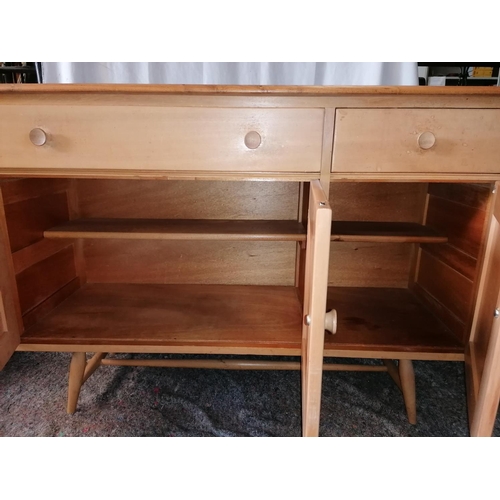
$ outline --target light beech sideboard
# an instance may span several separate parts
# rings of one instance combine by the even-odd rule
[[[401,389],[409,421],[417,424],[413,360],[445,360],[465,363],[470,435],[491,436],[500,398],[500,196],[500,88],[368,87],[308,87],[105,85],[0,85],[0,368],[6,364],[15,350],[73,352],[69,372],[67,411],[75,412],[81,385],[102,365],[121,365],[239,369],[301,369],[302,435],[318,436],[323,370],[386,370]],[[152,353],[178,355],[151,359],[124,359],[107,353]],[[374,358],[380,363],[361,364],[325,362],[325,358]]]

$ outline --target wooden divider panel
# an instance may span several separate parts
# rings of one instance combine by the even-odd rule
[[[485,224],[491,189],[491,185],[479,184],[429,184],[429,198],[426,225],[448,236],[448,242],[440,245],[423,244],[419,266],[419,270],[414,289],[417,294],[422,298],[450,329],[461,342],[465,342],[470,325],[472,312],[477,286],[477,276],[484,244],[485,232]]]
[[[80,280],[77,276],[75,262],[74,245],[70,240],[53,242],[44,238],[44,230],[67,221],[71,218],[71,207],[67,196],[72,187],[71,182],[66,179],[8,179],[0,184],[2,190],[6,224],[8,231],[13,267],[16,277],[18,299],[25,329],[36,319],[50,311],[68,295],[60,290],[73,291],[80,286]],[[69,282],[74,284],[68,287]]]

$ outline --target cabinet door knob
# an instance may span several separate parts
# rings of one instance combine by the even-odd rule
[[[43,146],[47,141],[47,135],[45,131],[40,128],[35,128],[30,131],[29,136],[31,142],[36,146]]]
[[[426,131],[421,134],[418,138],[418,144],[421,149],[427,150],[433,147],[436,141],[436,138],[432,132]]]
[[[259,147],[261,143],[261,137],[259,133],[255,131],[251,131],[246,134],[246,135],[244,139],[245,146],[249,149],[255,149]]]
[[[335,309],[333,309],[325,314],[325,330],[329,331],[331,334],[335,334],[337,330],[337,313]]]

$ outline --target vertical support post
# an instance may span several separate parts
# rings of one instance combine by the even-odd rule
[[[413,365],[412,361],[408,359],[399,359],[399,375],[401,383],[401,388],[407,413],[408,419],[411,424],[416,424],[416,400],[415,377]]]
[[[68,394],[67,411],[70,415],[75,412],[83,380],[86,364],[86,352],[74,352],[71,360],[69,372]]]

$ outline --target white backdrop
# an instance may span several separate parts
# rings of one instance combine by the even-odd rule
[[[411,62],[396,63],[392,62],[343,63],[253,62],[217,63],[218,62],[155,63],[131,62],[127,63],[113,62],[50,62],[42,63],[43,83],[130,83],[153,84],[163,83],[170,84],[222,84],[245,85],[418,85],[418,72],[417,63]]]

